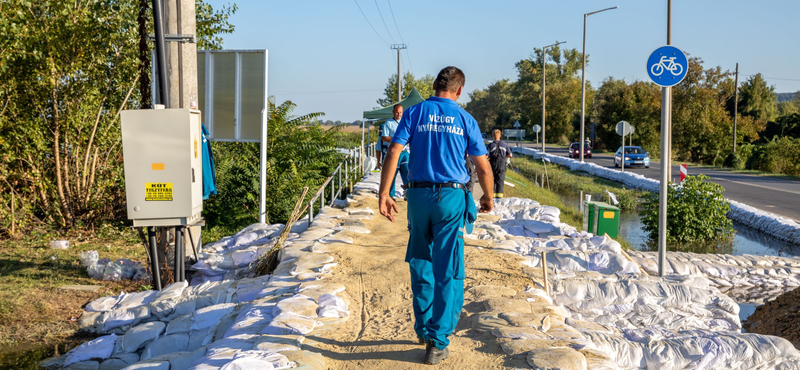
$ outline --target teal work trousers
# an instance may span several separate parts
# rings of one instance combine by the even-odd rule
[[[449,345],[449,337],[455,329],[463,306],[464,252],[463,227],[465,222],[466,192],[461,189],[408,188],[408,217],[410,233],[406,258],[410,268],[411,282],[415,320],[414,329],[418,336],[426,341],[432,340],[437,348],[443,349]]]

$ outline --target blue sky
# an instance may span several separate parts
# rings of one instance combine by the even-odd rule
[[[655,48],[666,43],[666,0],[500,0],[496,1],[394,0],[238,0],[239,11],[231,18],[237,32],[224,36],[224,49],[269,49],[269,93],[280,101],[291,100],[298,105],[295,113],[326,112],[325,119],[348,121],[360,119],[363,111],[375,108],[390,75],[396,72],[396,53],[387,44],[404,42],[408,45],[401,62],[403,73],[410,70],[417,76],[437,73],[443,66],[454,65],[464,70],[467,77],[465,91],[484,88],[496,80],[517,78],[514,63],[529,56],[534,48],[565,40],[564,47],[581,49],[584,13],[615,6],[620,8],[588,17],[587,50],[590,60],[586,73],[587,79],[597,85],[608,76],[629,81],[648,79],[644,62]],[[778,93],[800,91],[800,21],[800,0],[674,0],[673,5],[673,27],[672,44],[693,56],[702,57],[706,67],[715,66],[733,70],[736,62],[740,63],[740,82],[752,74],[761,72]],[[205,0],[217,9],[232,0]],[[372,29],[356,4],[360,6],[379,36]],[[468,101],[466,94],[458,102]]]

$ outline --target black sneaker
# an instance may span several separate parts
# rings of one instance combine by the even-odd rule
[[[449,356],[449,351],[447,348],[443,349],[439,349],[434,345],[432,340],[428,342],[426,348],[426,352],[423,363],[431,365],[435,365],[444,360]]]
[[[426,344],[425,340],[424,339],[424,338],[418,336],[417,338],[418,340],[418,344]]]

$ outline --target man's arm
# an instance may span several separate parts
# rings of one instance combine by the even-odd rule
[[[483,191],[483,195],[480,200],[481,209],[478,212],[485,213],[491,212],[493,208],[493,202],[492,198],[493,190],[493,176],[490,163],[485,155],[479,156],[470,156],[474,163],[480,185]]]
[[[391,142],[392,138],[391,136],[382,136],[381,138],[383,142],[387,142],[387,143]]]
[[[379,189],[379,208],[380,214],[388,218],[391,222],[395,221],[391,211],[397,213],[399,212],[393,199],[389,196],[392,179],[396,174],[397,165],[400,154],[404,146],[398,143],[392,143],[390,146],[385,159],[381,174],[381,181]]]

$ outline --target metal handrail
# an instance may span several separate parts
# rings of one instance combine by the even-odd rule
[[[349,180],[352,180],[360,169],[362,177],[366,172],[364,165],[364,154],[368,154],[375,147],[374,143],[366,147],[358,147],[351,149],[351,153],[341,162],[337,166],[333,172],[323,183],[308,202],[308,215],[309,223],[313,222],[314,216],[313,207],[318,198],[320,201],[320,210],[325,206],[325,190],[328,185],[331,184],[330,201],[328,205],[332,206],[335,200],[341,197],[342,191]],[[338,191],[336,184],[337,174],[338,176]],[[344,164],[344,171],[341,169]],[[341,177],[344,172],[344,179]]]

